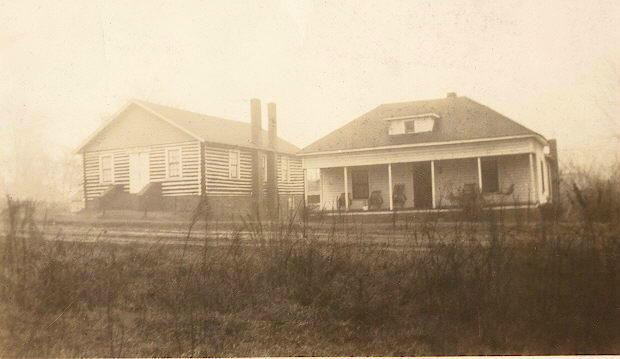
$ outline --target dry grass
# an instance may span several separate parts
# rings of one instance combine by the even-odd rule
[[[618,226],[612,221],[595,221],[590,217],[568,224],[555,221],[505,224],[502,212],[486,212],[481,222],[456,221],[444,224],[432,216],[421,222],[401,221],[391,229],[385,229],[385,240],[368,242],[362,226],[351,225],[346,217],[321,218],[322,223],[309,224],[307,216],[281,223],[264,223],[247,220],[237,228],[251,233],[251,238],[243,241],[237,233],[229,235],[224,246],[211,246],[205,236],[203,247],[154,243],[146,244],[115,244],[102,238],[93,244],[43,239],[33,220],[36,207],[32,202],[9,201],[5,211],[6,229],[0,245],[0,356],[194,356],[411,355],[614,353],[620,352],[618,309]],[[198,208],[191,227],[216,225],[208,221],[198,222],[208,211]],[[390,238],[401,237],[401,245],[394,246]]]

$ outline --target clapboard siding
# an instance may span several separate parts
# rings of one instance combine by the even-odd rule
[[[252,154],[250,150],[236,149],[231,149],[223,147],[217,147],[210,145],[205,145],[205,159],[206,193],[216,195],[250,195],[252,191]],[[240,178],[229,178],[229,152],[232,151],[239,151],[240,155],[240,163],[239,167],[240,173]]]
[[[150,151],[150,176],[151,182],[160,182],[162,185],[162,196],[192,195],[200,195],[201,191],[200,180],[200,143],[196,141],[181,143],[151,146]],[[166,178],[166,149],[181,148],[181,178],[173,178],[175,179]]]
[[[160,182],[162,186],[162,192],[164,196],[201,195],[201,175],[204,165],[205,186],[207,195],[216,195],[249,196],[252,192],[252,151],[248,149],[221,147],[211,144],[204,144],[204,162],[201,162],[200,143],[196,141],[148,146],[150,182]],[[91,152],[85,153],[85,179],[86,199],[92,199],[98,197],[112,184],[121,184],[124,191],[129,192],[129,154],[132,149],[118,149],[118,150]],[[281,166],[283,154],[278,154],[276,163],[278,175],[278,193],[285,195],[303,195],[303,171],[301,159],[292,156],[285,156],[289,159],[290,167],[290,180],[284,179]],[[180,148],[182,153],[181,160],[181,178],[170,179],[166,177],[166,149]],[[100,184],[100,155],[113,154],[114,183]],[[229,154],[231,150],[240,152],[239,170],[241,178],[229,178]]]
[[[304,191],[304,174],[301,159],[293,156],[278,154],[277,157],[278,187],[278,193],[282,195],[291,195],[298,194],[303,195]],[[289,180],[284,178],[283,169],[283,160],[284,158],[288,159],[290,172]]]
[[[200,158],[200,142],[194,141],[170,144],[150,146],[144,149],[149,151],[149,168],[150,182],[162,182],[162,195],[166,196],[189,195],[201,195],[200,178],[201,165]],[[125,192],[129,192],[129,154],[133,149],[119,149],[114,150],[91,152],[85,152],[85,196],[88,201],[99,196],[112,184],[116,185],[120,184]],[[181,148],[181,178],[166,179],[166,148]],[[113,183],[100,184],[100,157],[108,154],[113,155]]]
[[[84,154],[85,158],[84,162],[85,168],[85,198],[88,200],[100,196],[111,184],[122,184],[124,190],[128,190],[129,178],[129,166],[127,153],[123,150],[109,150],[111,151],[89,152]],[[112,155],[113,161],[113,183],[101,183],[100,178],[100,156]]]

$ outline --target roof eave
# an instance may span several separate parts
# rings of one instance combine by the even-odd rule
[[[303,150],[297,153],[298,156],[302,156],[323,155],[370,151],[374,150],[391,149],[406,148],[417,147],[434,146],[454,144],[496,141],[511,139],[526,138],[534,138],[543,146],[547,144],[546,138],[538,134],[534,133],[532,134],[512,136],[495,137],[466,140],[446,141],[411,144],[393,145],[372,147],[353,149],[332,150],[328,151],[302,152]]]

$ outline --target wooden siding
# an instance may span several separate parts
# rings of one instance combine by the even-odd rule
[[[278,154],[277,156],[278,186],[278,193],[281,195],[304,195],[304,173],[301,159],[293,156]],[[284,178],[282,167],[283,158],[287,158],[289,163],[289,168],[290,174],[288,179]]]
[[[201,195],[201,187],[200,174],[201,170],[200,155],[200,143],[195,141],[177,144],[159,145],[151,146],[150,155],[150,182],[162,182],[162,195],[167,196],[190,195]],[[181,148],[181,172],[182,174],[180,178],[166,178],[166,149],[172,149],[177,148]]]
[[[142,149],[149,152],[149,162],[150,182],[162,182],[162,195],[167,196],[190,195],[201,195],[200,178],[201,165],[200,158],[200,145],[198,141],[178,143],[150,146]],[[105,189],[111,185],[122,185],[125,192],[129,192],[129,154],[133,149],[119,149],[104,151],[88,152],[84,153],[85,177],[85,199],[90,200],[101,195]],[[172,179],[166,178],[166,157],[165,151],[169,148],[181,148],[181,177]],[[109,154],[113,155],[113,182],[101,184],[100,179],[100,157]]]
[[[252,189],[252,152],[248,150],[238,149],[223,147],[217,147],[209,145],[205,147],[205,159],[206,193],[213,195],[251,195]],[[240,178],[229,178],[229,151],[240,151],[239,169],[240,171]]]
[[[129,179],[129,159],[126,150],[114,150],[112,151],[88,152],[84,154],[84,167],[85,178],[84,191],[86,200],[90,200],[99,196],[112,184],[118,184],[123,185],[123,190],[128,191]],[[113,181],[110,183],[101,183],[100,178],[100,157],[105,155],[112,155],[113,159]]]

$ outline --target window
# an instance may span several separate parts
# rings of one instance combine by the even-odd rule
[[[359,170],[355,171],[352,171],[352,199],[368,199],[369,195],[368,172],[365,170]]]
[[[415,121],[413,120],[408,120],[410,121],[405,121],[405,133],[415,133]]]
[[[235,150],[231,150],[230,152],[229,150],[229,178],[240,178],[239,161],[240,156],[240,152]]]
[[[181,149],[167,149],[167,174],[169,178],[181,177]]]
[[[320,169],[307,169],[306,171],[306,175],[307,191],[310,192],[319,192],[320,190]]]
[[[289,158],[285,156],[281,156],[281,164],[282,180],[285,181],[290,181],[290,167]]]
[[[101,179],[101,183],[109,183],[113,182],[113,164],[112,155],[106,155],[100,157]]]
[[[541,159],[540,165],[541,171],[542,190],[543,194],[545,191],[545,174],[544,167],[544,163]]]
[[[496,158],[482,158],[481,161],[482,187],[482,193],[492,193],[499,192],[499,188],[498,167]]]

